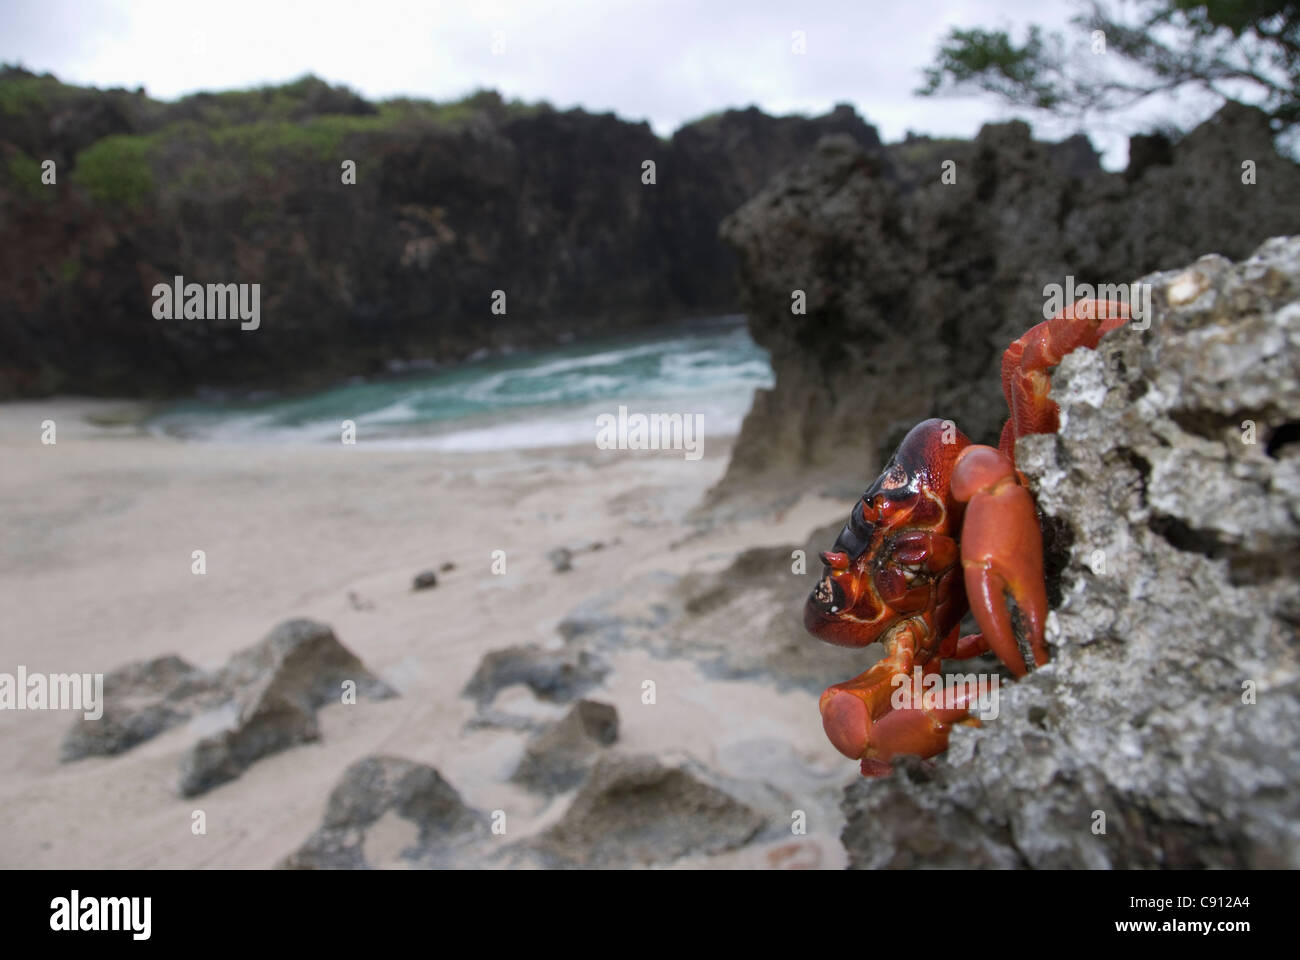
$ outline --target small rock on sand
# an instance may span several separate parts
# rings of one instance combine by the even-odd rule
[[[500,690],[513,684],[524,683],[541,699],[562,702],[574,699],[600,683],[608,671],[608,666],[593,654],[572,648],[547,650],[535,645],[523,645],[492,651],[484,656],[477,670],[464,689],[462,695],[475,698],[481,707],[489,704]]]
[[[234,778],[261,757],[319,737],[315,711],[321,706],[342,701],[346,683],[354,684],[357,695],[383,700],[397,693],[366,669],[359,659],[338,641],[330,626],[301,618],[281,623],[258,643],[233,655],[225,666],[214,673],[205,672],[172,655],[122,667],[105,677],[103,717],[94,721],[79,719],[61,746],[63,760],[120,753],[176,725],[206,715],[217,719],[228,712],[219,731],[200,738],[181,757],[180,793],[190,797]]]
[[[745,845],[763,829],[766,819],[756,810],[713,782],[710,773],[693,761],[669,765],[652,756],[603,757],[597,763],[561,819],[529,844],[549,865],[597,868],[621,868],[666,863],[689,854],[715,854]]]
[[[102,694],[102,716],[95,720],[78,719],[63,741],[60,758],[65,762],[96,755],[113,755],[127,750],[189,719],[196,710],[199,695],[216,691],[216,679],[173,654],[119,667],[105,676]]]
[[[516,782],[545,794],[554,794],[571,788],[579,782],[602,749],[618,739],[618,715],[613,705],[585,699],[575,703],[562,719],[541,732],[529,742],[512,778]]]
[[[345,771],[331,793],[322,824],[297,851],[287,857],[280,867],[292,869],[353,869],[400,865],[429,867],[458,866],[457,854],[488,835],[486,817],[465,804],[457,791],[432,767],[393,757],[375,755],[356,761]]]

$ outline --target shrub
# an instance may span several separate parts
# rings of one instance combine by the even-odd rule
[[[148,158],[152,137],[133,135],[113,135],[97,141],[78,155],[72,177],[81,186],[100,204],[129,209],[136,208],[155,194],[156,186]]]

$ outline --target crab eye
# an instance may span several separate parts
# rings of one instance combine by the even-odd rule
[[[895,462],[890,464],[879,480],[882,493],[889,499],[895,501],[906,499],[910,494],[914,493],[913,478],[907,469]]]
[[[886,471],[881,478],[881,482],[882,488],[889,489],[899,489],[907,486],[909,479],[906,469],[896,462],[889,465]]]

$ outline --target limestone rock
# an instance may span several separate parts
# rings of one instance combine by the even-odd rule
[[[546,794],[562,792],[578,784],[601,750],[618,739],[618,714],[613,706],[593,700],[578,700],[560,720],[544,730],[528,742],[521,761],[511,777],[514,781]]]
[[[562,342],[576,333],[608,333],[683,315],[735,312],[734,255],[717,238],[717,223],[826,134],[834,131],[874,150],[878,135],[847,105],[821,117],[770,117],[755,109],[727,111],[684,126],[665,142],[643,122],[538,104],[520,109],[486,90],[451,108],[420,103],[392,118],[350,91],[310,77],[276,89],[275,96],[236,98],[197,94],[172,103],[136,93],[79,88],[0,65],[0,99],[9,107],[0,130],[0,167],[16,171],[0,184],[0,398],[63,392],[127,396],[188,394],[201,385],[237,390],[326,386],[345,376],[380,374],[431,361],[454,362],[479,353]],[[217,317],[159,324],[152,318],[150,289],[178,274],[189,280],[276,277],[276,321],[251,338]],[[374,157],[376,162],[343,192],[337,177],[261,177],[253,151],[209,135],[222,124],[267,130],[253,138],[291,168],[315,169],[319,162],[298,125],[325,120],[338,127],[341,155]],[[513,309],[490,324],[480,323],[482,292],[508,263]],[[91,152],[133,158],[105,184],[82,185]],[[60,190],[39,186],[39,160],[57,160]],[[644,161],[658,165],[654,186],[640,181]]]
[[[185,722],[214,729],[203,735],[181,756],[180,793],[190,797],[237,776],[260,757],[319,737],[315,710],[328,704],[342,702],[346,684],[355,684],[355,695],[375,700],[393,697],[397,693],[369,671],[353,653],[341,644],[329,626],[302,618],[282,623],[256,644],[234,654],[223,668],[206,673],[173,655],[122,667],[105,676],[103,716],[96,720],[77,719],[62,744],[62,759],[68,761],[87,756],[118,754]]]
[[[759,811],[712,782],[706,770],[692,762],[670,764],[649,756],[602,757],[584,783],[561,819],[535,839],[534,848],[551,865],[593,868],[622,868],[666,863],[689,854],[715,854],[744,845],[761,831],[766,821]]]
[[[951,418],[977,442],[996,442],[1006,411],[998,379],[1000,356],[1006,345],[1043,317],[1044,287],[1053,283],[1126,283],[1148,271],[1177,267],[1207,252],[1245,258],[1264,238],[1296,230],[1300,167],[1276,152],[1267,120],[1259,111],[1230,103],[1159,157],[1139,144],[1131,177],[1103,172],[1074,145],[1032,141],[1028,126],[1018,122],[985,126],[973,142],[913,140],[888,147],[888,159],[844,137],[827,137],[803,163],[786,170],[722,224],[721,234],[739,253],[742,298],[755,340],[771,354],[776,384],[758,392],[739,435],[726,476],[710,495],[711,514],[764,508],[792,491],[859,495],[909,427],[929,416]],[[1242,184],[1242,158],[1256,161],[1256,184]],[[956,183],[940,182],[941,163],[955,162]],[[792,313],[792,293],[806,293],[806,314]]]
[[[63,741],[60,759],[70,761],[93,755],[112,755],[122,752],[150,739],[167,729],[185,722],[194,714],[196,697],[215,691],[216,680],[175,655],[170,655],[124,666],[105,674],[103,692],[103,715],[95,720],[78,719]]]
[[[458,793],[433,767],[389,756],[368,756],[350,765],[331,793],[322,824],[281,866],[292,869],[359,869],[387,866],[447,867],[471,865],[458,859],[472,844],[488,835],[486,816],[466,805]]]
[[[462,695],[476,699],[480,707],[488,706],[501,689],[514,684],[525,684],[541,699],[562,702],[572,700],[600,683],[609,668],[599,657],[584,650],[569,649],[549,650],[530,644],[492,651],[485,655],[475,673],[465,687]]]
[[[368,671],[356,657],[340,643],[327,625],[299,618],[281,624],[256,645],[234,655],[221,673],[222,687],[234,691],[235,718],[233,724],[198,741],[181,759],[180,792],[190,797],[232,779],[261,757],[319,737],[316,708],[342,701],[345,683],[355,683],[356,695],[383,700],[397,693]]]
[[[1075,351],[1055,371],[1052,391],[1062,410],[1060,433],[1021,439],[1016,453],[1048,522],[1061,525],[1060,603],[1047,620],[1053,662],[1003,690],[1000,716],[980,729],[956,728],[948,754],[928,762],[908,759],[891,778],[860,781],[846,790],[844,840],[852,866],[1296,868],[1300,863],[1300,422],[1300,237],[1271,239],[1239,265],[1215,255],[1142,280],[1152,285],[1154,312],[1149,329],[1120,328],[1093,350]]]

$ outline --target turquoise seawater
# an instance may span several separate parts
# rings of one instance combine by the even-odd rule
[[[199,441],[296,443],[339,442],[343,420],[355,422],[358,444],[453,450],[480,450],[540,447],[594,442],[597,416],[627,405],[629,412],[703,414],[705,431],[716,437],[736,432],[757,388],[771,386],[773,376],[766,353],[754,343],[740,317],[725,317],[703,323],[662,329],[654,333],[573,342],[555,349],[510,353],[450,367],[343,384],[314,393],[279,397],[189,400],[164,409],[147,424],[156,433]]]

